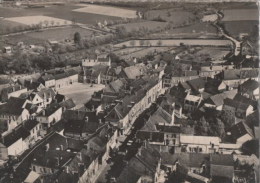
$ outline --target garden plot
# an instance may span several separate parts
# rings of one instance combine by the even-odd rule
[[[29,25],[33,25],[42,24],[42,26],[49,27],[47,26],[62,25],[67,25],[72,24],[72,22],[67,20],[56,18],[45,16],[23,16],[21,17],[14,17],[4,19],[6,20],[22,24]]]
[[[125,9],[113,7],[106,6],[92,5],[86,5],[85,7],[73,10],[74,11],[76,12],[87,13],[97,14],[110,16],[126,18],[135,18],[137,17],[136,12],[137,11]]]

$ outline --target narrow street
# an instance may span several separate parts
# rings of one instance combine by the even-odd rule
[[[102,176],[100,176],[96,182],[99,183],[110,183],[110,180],[112,177],[117,178],[120,174],[121,172],[127,164],[127,163],[131,158],[135,156],[138,150],[141,146],[142,144],[138,143],[135,138],[136,132],[141,129],[149,118],[157,109],[157,106],[154,102],[150,107],[140,114],[133,124],[132,130],[123,143],[119,146],[119,150],[111,157],[111,162],[109,163],[110,169],[108,168],[107,167],[106,172],[102,172]],[[128,145],[130,141],[132,141],[131,145]],[[103,181],[106,180],[105,182]]]

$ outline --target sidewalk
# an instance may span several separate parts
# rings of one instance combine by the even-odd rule
[[[104,167],[99,175],[96,180],[96,183],[106,183],[107,182],[106,177],[106,175],[112,164],[113,163],[109,164],[105,164],[107,165]]]

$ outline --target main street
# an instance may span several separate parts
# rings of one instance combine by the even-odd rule
[[[128,161],[134,156],[135,156],[138,150],[141,146],[142,144],[138,143],[135,138],[136,132],[141,129],[149,118],[157,109],[157,106],[154,102],[151,106],[138,116],[138,117],[134,122],[129,134],[128,134],[126,138],[119,147],[117,152],[114,153],[109,161],[110,161],[108,165],[111,168],[106,168],[104,172],[102,172],[102,173],[98,179],[97,182],[101,183],[111,183],[110,179],[113,178],[117,178],[120,174],[123,169],[127,164]],[[106,180],[105,182],[103,181]]]

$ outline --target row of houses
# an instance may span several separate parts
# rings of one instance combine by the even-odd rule
[[[39,140],[47,134],[49,129],[53,126],[59,123],[62,118],[63,112],[69,109],[74,109],[75,105],[73,101],[67,98],[63,95],[61,95],[56,92],[51,88],[44,88],[39,91],[34,91],[23,93],[18,97],[10,97],[5,104],[0,105],[0,120],[1,124],[0,128],[1,136],[1,151],[6,153],[2,153],[1,159],[6,160],[8,156],[16,156],[20,155],[27,149],[33,145]]]

